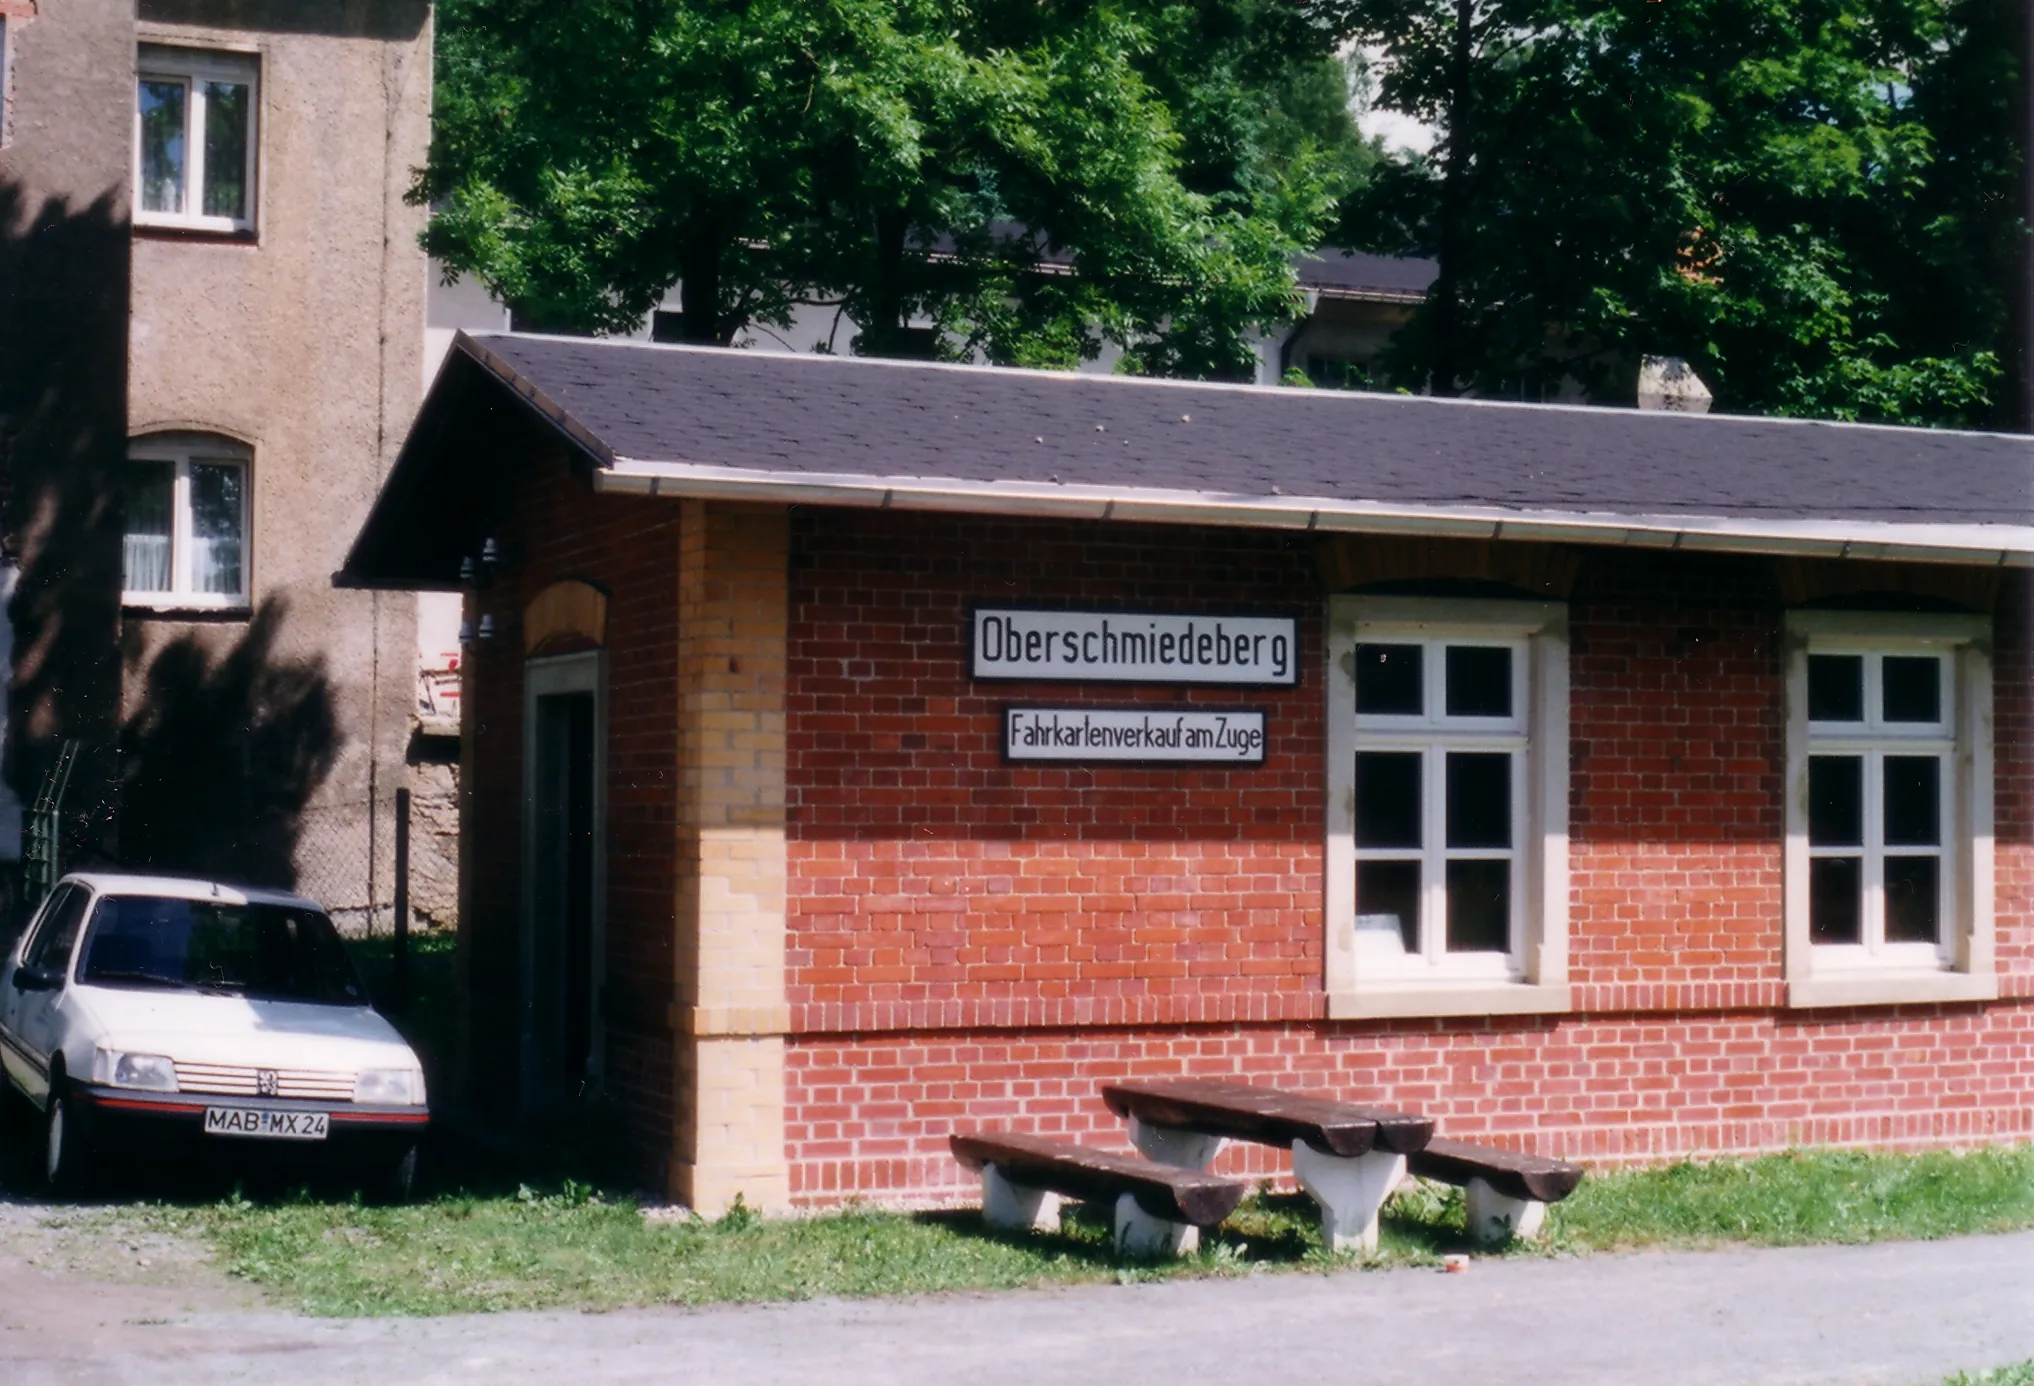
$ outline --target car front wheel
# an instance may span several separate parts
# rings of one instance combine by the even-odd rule
[[[59,1090],[52,1093],[45,1116],[45,1144],[44,1183],[52,1194],[74,1193],[82,1184],[86,1174],[87,1150],[81,1112],[77,1103]]]

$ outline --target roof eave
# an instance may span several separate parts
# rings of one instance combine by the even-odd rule
[[[1416,306],[1425,302],[1428,295],[1425,291],[1400,291],[1366,288],[1348,288],[1307,284],[1302,282],[1300,287],[1321,299],[1338,301],[1367,302],[1391,305]]]
[[[490,350],[477,339],[461,330],[454,338],[453,349],[464,353],[502,381],[538,415],[561,433],[572,444],[587,455],[596,465],[605,468],[614,466],[615,457],[608,445],[506,360]]]
[[[1598,545],[1790,556],[1914,561],[1975,566],[2034,566],[2034,527],[1853,521],[1762,520],[1737,517],[1566,512],[1478,506],[1412,506],[1291,496],[1270,497],[1168,490],[763,471],[695,463],[618,458],[593,478],[600,490],[657,496],[940,512],[1055,517],[1126,522],[1184,523],[1253,528],[1585,543]]]

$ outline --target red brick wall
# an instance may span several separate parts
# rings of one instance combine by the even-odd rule
[[[1766,564],[1758,560],[1650,557],[1586,561],[1571,600],[1571,870],[1570,972],[1587,1005],[1604,1008],[1780,1003],[1784,732],[1779,610]]]
[[[645,1151],[668,1148],[672,1105],[669,1005],[672,998],[675,836],[677,503],[596,494],[555,456],[506,464],[500,493],[515,499],[493,528],[506,558],[500,580],[468,599],[468,615],[491,614],[502,634],[468,648],[465,783],[467,825],[462,870],[468,893],[461,929],[471,1008],[467,1097],[484,1105],[513,1099],[518,1061],[522,867],[524,606],[547,586],[566,578],[589,582],[607,591],[607,982],[605,1002],[607,1083]]]
[[[1995,617],[1994,686],[1994,750],[1997,905],[1997,963],[2002,974],[2002,989],[2022,997],[2034,997],[2034,576],[2022,571],[2007,578]]]
[[[1096,1018],[1203,1019],[1313,1014],[1321,969],[1321,843],[1324,772],[1319,683],[1321,605],[1308,547],[1293,536],[1033,526],[809,511],[795,518],[788,733],[792,887],[790,1002],[832,1028],[892,1028],[966,1016],[991,1024]],[[987,599],[1118,604],[1129,594],[1162,608],[1285,612],[1299,618],[1301,684],[1292,690],[1190,690],[1072,684],[974,684],[963,647],[969,603]],[[1024,699],[1068,704],[1181,703],[1266,706],[1275,735],[1264,766],[1242,771],[1004,765],[998,709]]]
[[[2034,1139],[2034,1006],[1916,1008],[1837,1016],[1738,1012],[1573,1016],[1554,1019],[1232,1027],[808,1037],[788,1052],[787,1095],[794,1199],[818,1203],[854,1194],[922,1201],[972,1197],[976,1183],[944,1153],[950,1131],[977,1124],[1064,1135],[1127,1149],[1122,1125],[1095,1096],[1100,1084],[1126,1076],[1213,1075],[1272,1082],[1426,1112],[1457,1138],[1493,1137],[1515,1147],[1590,1161],[1615,1162],[1815,1144],[1920,1147]],[[1286,1163],[1259,1147],[1230,1146],[1215,1166],[1223,1172],[1267,1176],[1283,1173]]]
[[[1322,717],[1318,674],[1322,597],[1305,536],[813,511],[795,518],[790,702],[791,938],[788,1138],[796,1196],[938,1196],[962,1178],[943,1148],[955,1125],[983,1122],[1122,1138],[1094,1095],[1099,1082],[1125,1073],[1182,1072],[1271,1077],[1434,1113],[1449,1130],[1587,1158],[1621,1159],[1823,1142],[1925,1144],[2034,1136],[2034,1008],[2019,1004],[1798,1014],[1780,1011],[1783,718],[1779,602],[1764,560],[1605,551],[1586,555],[1572,601],[1572,970],[1579,1011],[1559,1018],[1335,1023],[1321,1021]],[[1233,772],[1003,766],[996,712],[1005,701],[1178,702],[1180,690],[972,684],[963,661],[966,607],[985,600],[1290,611],[1302,625],[1302,686],[1286,693],[1195,692],[1194,699],[1268,706],[1273,740],[1265,767]],[[1998,677],[1999,956],[2014,995],[2034,994],[2034,767],[2030,767],[2025,584],[2015,576],[2001,608]]]

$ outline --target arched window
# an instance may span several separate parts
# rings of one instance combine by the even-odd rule
[[[247,606],[250,583],[250,454],[244,444],[204,434],[161,434],[134,440],[130,445],[124,489],[123,603],[154,608],[233,609]]]

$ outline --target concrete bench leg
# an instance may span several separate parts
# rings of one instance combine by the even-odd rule
[[[1150,1215],[1139,1206],[1132,1195],[1125,1193],[1118,1196],[1114,1213],[1114,1245],[1118,1255],[1149,1256],[1177,1256],[1191,1253],[1198,1248],[1200,1229],[1192,1224],[1178,1223]]]
[[[1465,1189],[1465,1212],[1468,1229],[1473,1239],[1484,1244],[1502,1242],[1508,1235],[1527,1241],[1538,1236],[1544,1222],[1547,1204],[1536,1200],[1514,1198],[1498,1193],[1484,1179],[1470,1179]]]
[[[1059,1227],[1060,1195],[1049,1191],[1013,1184],[992,1163],[982,1170],[982,1214],[985,1223],[993,1227],[1021,1230],[1057,1231]]]
[[[1382,1203],[1405,1174],[1405,1155],[1376,1150],[1357,1157],[1339,1157],[1321,1151],[1301,1140],[1291,1146],[1295,1179],[1321,1208],[1323,1240],[1330,1251],[1375,1251],[1378,1239],[1378,1216]]]
[[[1130,1120],[1130,1139],[1137,1150],[1152,1162],[1204,1173],[1224,1143],[1223,1137],[1177,1128],[1150,1125],[1133,1116]]]

